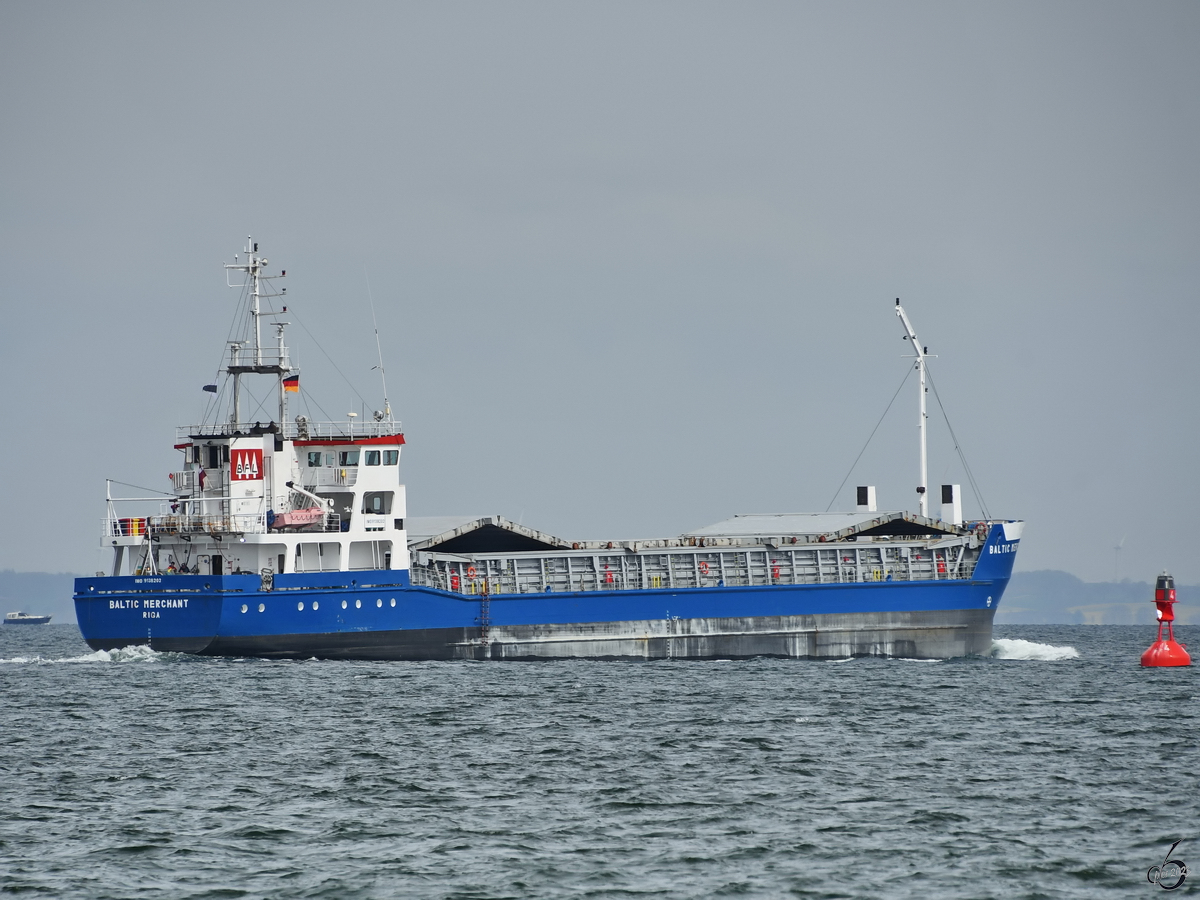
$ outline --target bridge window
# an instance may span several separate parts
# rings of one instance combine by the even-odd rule
[[[359,464],[360,452],[357,448],[353,450],[344,450],[339,452],[339,466],[356,466]]]
[[[397,465],[398,461],[399,451],[395,449],[384,450],[384,465]]]
[[[390,514],[393,500],[394,492],[388,491],[369,491],[364,493],[363,513],[377,515],[386,515]]]
[[[367,450],[365,456],[365,464],[368,466],[376,466],[380,465],[380,450]]]
[[[320,467],[322,464],[322,451],[310,451],[307,455],[307,461],[308,467]]]

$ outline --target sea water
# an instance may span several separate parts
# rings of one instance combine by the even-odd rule
[[[1125,898],[1160,894],[1145,874],[1182,837],[1175,856],[1199,866],[1197,669],[1142,670],[1137,659],[1152,637],[1145,627],[1011,626],[1000,628],[990,657],[936,662],[862,659],[840,662],[750,661],[373,663],[199,658],[140,649],[92,653],[72,625],[0,628],[0,893],[61,898],[683,898],[687,897],[938,898]]]

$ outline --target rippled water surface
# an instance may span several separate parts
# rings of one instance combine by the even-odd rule
[[[945,661],[554,663],[344,663],[205,659],[149,652],[90,653],[72,625],[0,627],[0,892],[49,897],[607,898],[628,897],[1130,897],[1162,894],[1144,878],[1176,838],[1198,838],[1197,669],[1140,670],[1147,628],[1010,625],[997,631],[998,658]],[[1184,840],[1176,854],[1200,868],[1200,841]]]

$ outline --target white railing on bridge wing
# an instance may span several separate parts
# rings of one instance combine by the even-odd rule
[[[134,537],[150,535],[254,533],[264,533],[268,531],[265,515],[186,515],[172,513],[152,516],[108,517],[103,520],[103,534],[107,537]],[[341,531],[341,515],[329,512],[321,524],[305,526],[304,531],[336,533]]]
[[[181,426],[176,429],[176,437],[179,442],[195,437],[226,437],[259,433],[281,433],[283,438],[291,440],[328,439],[343,439],[347,441],[364,438],[397,435],[401,433],[400,423],[393,421],[368,421],[336,422],[289,421],[284,423],[282,429],[275,422],[260,422],[257,429],[254,423],[241,423],[236,427],[230,423],[215,423]]]
[[[194,469],[171,473],[170,478],[175,492],[181,494],[197,494],[201,489],[198,469]],[[204,469],[203,491],[223,491],[227,485],[227,475],[225,471],[220,469]]]
[[[267,531],[265,515],[231,515],[227,514],[199,515],[167,514],[137,517],[109,517],[104,520],[104,536],[133,536],[166,534],[263,533]]]
[[[179,471],[170,474],[170,478],[173,488],[176,493],[193,493],[197,488],[197,478],[198,472],[194,471]]]
[[[352,486],[356,484],[358,472],[358,467],[332,468],[317,467],[304,470],[302,478],[303,487],[307,490],[314,491],[320,488],[338,486]]]

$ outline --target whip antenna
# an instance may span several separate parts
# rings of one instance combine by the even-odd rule
[[[384,415],[390,423],[392,418],[386,383],[386,374],[383,362],[380,339],[372,293],[369,281],[369,276],[364,267],[364,276],[366,281],[377,348],[378,366],[380,371],[384,398]]]

